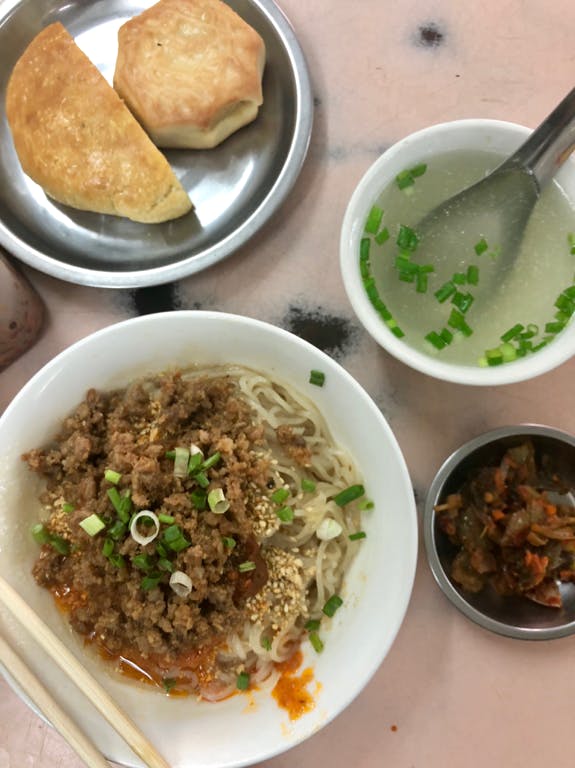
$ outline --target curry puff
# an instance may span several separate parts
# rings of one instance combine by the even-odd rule
[[[46,194],[55,200],[77,209],[126,217],[138,222],[155,223],[180,217],[192,208],[192,204],[164,156],[154,145],[113,89],[76,44],[62,24],[55,23],[46,27],[34,38],[15,65],[8,84],[6,100],[6,111],[16,152],[25,173],[43,188]]]
[[[265,45],[260,35],[221,0],[161,0],[157,4],[125,23],[118,32],[118,54],[114,78],[114,87],[157,146],[198,149],[212,149],[240,128],[254,120],[263,101],[262,78],[265,61]]]

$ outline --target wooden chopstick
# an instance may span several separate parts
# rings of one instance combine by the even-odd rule
[[[100,713],[149,768],[169,768],[168,764],[132,721],[119,707],[113,699],[77,659],[73,653],[67,648],[5,579],[0,576],[0,602],[30,633],[51,658],[87,697]]]
[[[37,706],[42,713],[52,724],[89,768],[110,768],[109,763],[78,727],[59,706],[39,680],[0,635],[0,661],[5,667],[24,692]]]

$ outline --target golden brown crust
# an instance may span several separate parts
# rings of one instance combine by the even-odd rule
[[[265,45],[260,35],[221,0],[161,0],[150,8],[127,22],[120,28],[118,36],[119,49],[114,78],[114,87],[158,146],[188,148],[209,148],[215,146],[241,127],[254,120],[263,101],[262,77],[265,60]]]
[[[53,199],[75,208],[126,217],[139,222],[155,223],[179,217],[191,209],[191,203],[165,158],[153,144],[118,96],[60,23],[54,23],[44,29],[35,37],[14,67],[7,87],[6,110],[16,151],[25,172]]]

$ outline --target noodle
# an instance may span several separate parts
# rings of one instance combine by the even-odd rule
[[[233,693],[238,673],[248,673],[253,686],[270,677],[276,664],[287,660],[299,649],[309,619],[329,621],[321,611],[328,598],[338,593],[358,545],[348,537],[359,528],[360,514],[357,500],[340,507],[333,498],[344,489],[361,482],[351,458],[335,443],[320,411],[303,395],[256,372],[235,366],[164,374],[112,393],[90,392],[49,447],[33,450],[24,457],[33,469],[46,477],[44,543],[33,572],[38,582],[55,593],[77,595],[68,605],[72,628],[106,650],[106,655],[142,671],[142,676],[216,701]],[[118,492],[128,497],[133,513],[146,508],[164,520],[179,530],[182,549],[172,552],[163,541],[139,544],[129,537],[113,541],[111,533],[118,524],[110,504],[110,489],[104,480],[104,468],[111,468],[122,477]],[[196,507],[199,475],[175,477],[170,452],[190,444],[200,446],[204,455],[216,457],[205,473],[206,492],[221,486],[230,508],[222,515]],[[168,586],[169,573],[160,572],[161,563],[186,573],[192,585],[189,596],[175,595]],[[90,514],[98,514],[105,524],[105,531],[89,538],[77,525]],[[323,540],[317,533],[323,521],[330,519],[338,525],[334,538]],[[51,546],[59,538],[71,547],[64,555]],[[74,507],[74,514],[62,515],[63,506]],[[288,519],[280,518],[280,508],[287,509]],[[273,501],[278,491],[285,497],[281,502]]]

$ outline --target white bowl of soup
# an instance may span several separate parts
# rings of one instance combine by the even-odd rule
[[[436,378],[469,385],[495,385],[522,381],[544,373],[566,361],[575,352],[575,325],[570,320],[575,311],[575,163],[568,160],[540,196],[531,215],[516,259],[502,260],[498,242],[490,242],[484,222],[477,219],[476,231],[461,232],[461,246],[448,254],[428,254],[420,247],[417,226],[433,208],[486,175],[523,143],[531,131],[524,126],[493,120],[468,119],[430,126],[395,143],[376,160],[361,179],[350,200],[343,221],[340,246],[340,265],[346,292],[356,314],[371,336],[392,355],[415,369]]]
[[[358,695],[385,658],[403,621],[413,585],[417,548],[417,520],[410,478],[396,438],[373,400],[343,368],[312,345],[279,328],[251,319],[217,312],[185,311],[146,316],[104,328],[65,350],[38,372],[14,399],[0,419],[0,572],[136,722],[173,768],[250,765],[291,748],[326,725]],[[13,618],[2,611],[3,631],[51,692],[62,701],[109,759],[128,767],[141,764]]]

